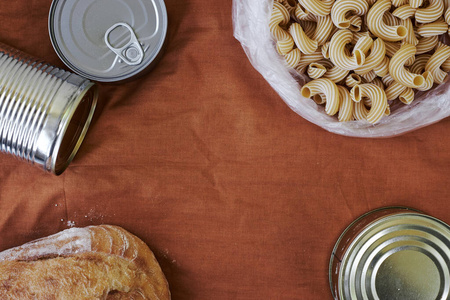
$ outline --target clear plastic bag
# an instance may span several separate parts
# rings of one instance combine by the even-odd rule
[[[288,68],[282,58],[276,51],[275,43],[270,33],[268,24],[274,0],[233,0],[233,16],[234,36],[241,44],[251,63],[261,74],[275,90],[292,110],[309,121],[331,132],[342,135],[357,137],[390,137],[405,133],[437,122],[450,115],[450,81],[424,93],[417,93],[414,101],[410,105],[405,105],[396,100],[391,106],[391,114],[382,118],[377,124],[373,125],[365,121],[338,122],[337,117],[326,115],[322,106],[309,99],[302,97],[300,93],[302,79],[297,76],[294,71]]]

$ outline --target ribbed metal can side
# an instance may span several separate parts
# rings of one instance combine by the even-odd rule
[[[47,171],[56,174],[61,174],[73,158],[85,135],[94,111],[97,98],[96,88],[93,83],[74,74],[52,66],[27,54],[0,43],[0,150],[17,158],[42,167]],[[77,124],[80,128],[71,139],[71,144],[64,148],[60,148],[67,130],[75,113],[81,103],[86,108],[87,114],[83,115],[83,124]],[[61,156],[67,157],[64,163],[56,163]],[[69,151],[68,155],[60,153],[60,151]]]

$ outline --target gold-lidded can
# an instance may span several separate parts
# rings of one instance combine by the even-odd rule
[[[334,299],[344,300],[375,299],[419,300],[430,299],[450,299],[450,226],[440,220],[413,209],[402,207],[387,207],[374,210],[363,215],[349,225],[341,235],[336,243],[331,256],[329,268],[329,277],[331,290]]]
[[[96,85],[92,82],[73,73],[55,67],[9,46],[0,43],[0,143],[1,151],[41,167],[46,171],[58,175],[66,169],[76,154],[88,130],[96,106],[98,94]]]

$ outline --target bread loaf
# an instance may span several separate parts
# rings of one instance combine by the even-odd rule
[[[144,242],[120,227],[106,225],[81,228],[72,228],[0,253],[0,299],[148,299],[163,300],[170,299],[168,284],[162,271],[152,252]]]

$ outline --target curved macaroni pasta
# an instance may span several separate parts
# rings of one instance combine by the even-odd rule
[[[431,54],[424,54],[420,55],[417,55],[415,60],[413,64],[409,68],[411,72],[416,74],[420,74],[425,70],[425,66],[431,56]]]
[[[442,0],[429,0],[429,4],[427,7],[423,8],[419,7],[416,12],[415,15],[415,20],[420,23],[429,23],[433,22],[437,20],[443,15],[444,9],[444,4]]]
[[[333,0],[322,0],[324,1],[318,0],[299,0],[300,4],[302,4],[305,9],[315,15],[320,16],[325,16],[330,14],[332,6],[334,2]]]
[[[387,41],[399,41],[406,37],[407,33],[407,29],[402,25],[394,26],[390,26],[386,24],[383,20],[384,13],[388,11],[391,7],[391,3],[390,0],[378,0],[369,10],[367,14],[367,24],[370,30],[374,35]]]
[[[301,95],[304,97],[309,98],[314,96],[318,94],[323,94],[326,100],[325,108],[325,112],[329,115],[333,115],[337,113],[339,109],[340,104],[339,97],[339,92],[336,84],[332,81],[328,79],[323,78],[319,78],[311,81],[304,85],[301,90]]]
[[[329,79],[334,82],[337,83],[341,82],[349,73],[350,72],[349,70],[341,69],[341,68],[337,66],[333,66],[332,68],[328,69],[326,73],[323,76],[323,78],[325,78]]]
[[[423,2],[423,0],[409,0],[409,5],[413,8],[420,8],[418,7],[422,6]]]
[[[422,73],[422,75],[425,79],[425,83],[423,86],[416,88],[420,91],[425,91],[430,90],[433,86],[434,80],[433,76],[430,71],[426,71]]]
[[[410,18],[414,16],[416,11],[416,8],[412,8],[409,4],[405,4],[395,9],[392,13],[392,15],[402,20]]]
[[[447,79],[448,73],[442,70],[441,66],[446,60],[450,58],[450,47],[441,43],[439,43],[436,50],[429,59],[425,66],[425,70],[431,73],[433,77],[435,83],[440,84],[444,82]]]
[[[371,48],[373,44],[374,43],[372,38],[370,36],[364,35],[366,36],[362,36],[357,42],[354,47],[354,49],[359,49],[365,56]]]
[[[294,42],[290,34],[284,29],[280,26],[285,26],[289,23],[290,16],[286,8],[281,4],[275,1],[274,4],[270,21],[269,26],[270,31],[273,36],[277,41],[277,50],[280,54],[284,55],[293,50]]]
[[[360,102],[354,102],[354,108],[353,115],[354,119],[359,120],[364,120],[366,119],[369,112],[369,110],[366,106],[363,101],[358,101]]]
[[[305,20],[312,21],[313,15],[306,11],[306,9],[302,7],[300,3],[297,3],[297,4],[294,11],[293,18],[297,21],[301,20]]]
[[[287,63],[288,67],[295,68],[299,63],[301,59],[301,51],[297,48],[291,51],[284,56]]]
[[[318,47],[318,43],[307,36],[299,23],[293,23],[289,28],[289,32],[291,35],[294,41],[296,46],[299,48],[302,53],[306,54],[310,54],[314,52],[315,52]]]
[[[318,63],[312,63],[308,66],[308,70],[307,73],[310,78],[315,79],[322,77],[326,72],[328,70],[322,64]]]
[[[446,23],[450,25],[450,8],[447,8],[445,12],[444,18]]]
[[[377,77],[377,78],[374,79],[371,83],[376,85],[378,86],[384,90],[385,88],[385,87],[381,79]]]
[[[301,59],[297,66],[295,67],[296,71],[300,73],[304,73],[305,70],[311,63],[316,62],[323,59],[324,58],[321,51],[320,50],[318,51],[314,51],[316,52],[310,54],[306,54],[302,55]]]
[[[386,54],[388,57],[392,57],[400,48],[401,47],[401,43],[395,42],[391,42],[383,41],[385,42]]]
[[[397,99],[405,90],[407,87],[401,84],[394,80],[391,84],[389,84],[387,88],[385,90],[386,96],[388,101]]]
[[[423,92],[445,82],[450,71],[450,39],[445,35],[450,33],[450,0],[274,0],[269,22],[269,30],[276,44],[277,51],[284,59],[287,66],[296,70],[302,80],[306,82],[300,92],[302,96],[310,98],[319,105],[324,104],[327,115],[337,115],[337,121],[366,120],[375,125],[384,116],[390,114],[389,100],[407,105],[412,103],[418,91]]]
[[[406,104],[410,104],[414,99],[414,90],[410,88],[406,88],[399,96],[399,100],[403,103]]]
[[[323,45],[322,45],[321,49],[323,57],[328,59],[329,58],[330,58],[329,52],[329,48],[330,42],[328,42]]]
[[[298,22],[306,35],[309,37],[311,37],[314,33],[316,29],[316,23],[312,21],[301,20]]]
[[[338,0],[334,2],[331,11],[331,18],[336,27],[340,29],[346,29],[350,27],[351,23],[347,16],[351,11],[354,15],[361,16],[367,13],[368,9],[368,4],[366,0]]]
[[[331,61],[337,66],[342,69],[350,70],[354,69],[363,65],[365,60],[365,56],[363,52],[358,49],[354,50],[352,56],[348,56],[345,52],[345,46],[351,42],[352,38],[352,32],[346,29],[342,29],[344,30],[340,30],[334,34],[330,42],[329,51]]]
[[[447,32],[448,30],[448,24],[442,20],[437,21],[425,24],[423,24],[417,28],[417,33],[423,37],[428,37],[440,35]]]
[[[388,107],[387,99],[386,94],[383,89],[376,85],[372,84],[359,84],[361,85],[356,85],[351,89],[350,93],[353,101],[360,102],[363,97],[368,97],[371,101],[372,105],[366,117],[367,121],[373,124],[377,123],[381,119],[385,113]]]
[[[420,39],[419,38],[419,42],[416,46],[416,55],[419,55],[425,53],[434,49],[438,42],[438,36],[432,36],[428,37],[424,37]]]
[[[362,77],[365,81],[370,83],[371,82],[375,79],[377,75],[376,75],[374,71],[371,71],[365,74],[361,75]]]
[[[382,67],[382,64],[385,59],[389,60],[387,59],[385,55],[386,53],[386,49],[385,44],[383,40],[379,38],[378,37],[375,41],[371,46],[370,50],[370,54],[366,57],[365,62],[361,67],[355,69],[355,72],[361,75],[364,75],[368,73],[378,67]]]
[[[327,15],[329,16],[317,16],[315,17],[317,25],[315,30],[311,37],[311,39],[317,41],[317,42],[319,46],[324,44],[327,42],[333,28],[333,24],[332,21],[331,16]]]
[[[408,3],[410,1],[406,0],[392,0],[392,5],[396,7],[399,7]]]
[[[346,85],[351,88],[352,87],[358,84],[361,84],[362,80],[360,76],[356,74],[351,74],[346,77],[345,82]]]
[[[380,63],[380,64],[374,67],[373,70],[377,76],[382,77],[386,76],[389,72],[389,64],[390,60],[389,57],[385,56],[381,62]]]
[[[404,65],[409,59],[415,55],[416,49],[414,45],[407,44],[403,44],[401,47],[394,55],[391,59],[389,65],[389,72],[393,79],[406,87],[415,88],[419,87],[424,84],[425,80],[422,75],[415,74],[405,69]]]
[[[339,108],[338,119],[340,122],[344,122],[351,121],[353,118],[354,105],[349,92],[345,87],[339,85],[338,88],[340,100],[340,104]]]
[[[411,19],[407,18],[409,19],[400,20],[400,23],[406,28],[408,33],[407,34],[405,38],[403,39],[403,43],[409,43],[407,44],[417,45],[419,42],[415,34],[413,25],[411,21]]]
[[[361,17],[354,15],[353,15],[348,18],[350,25],[348,29],[352,31],[353,32],[358,32],[361,30],[363,23],[362,25],[362,21]]]

